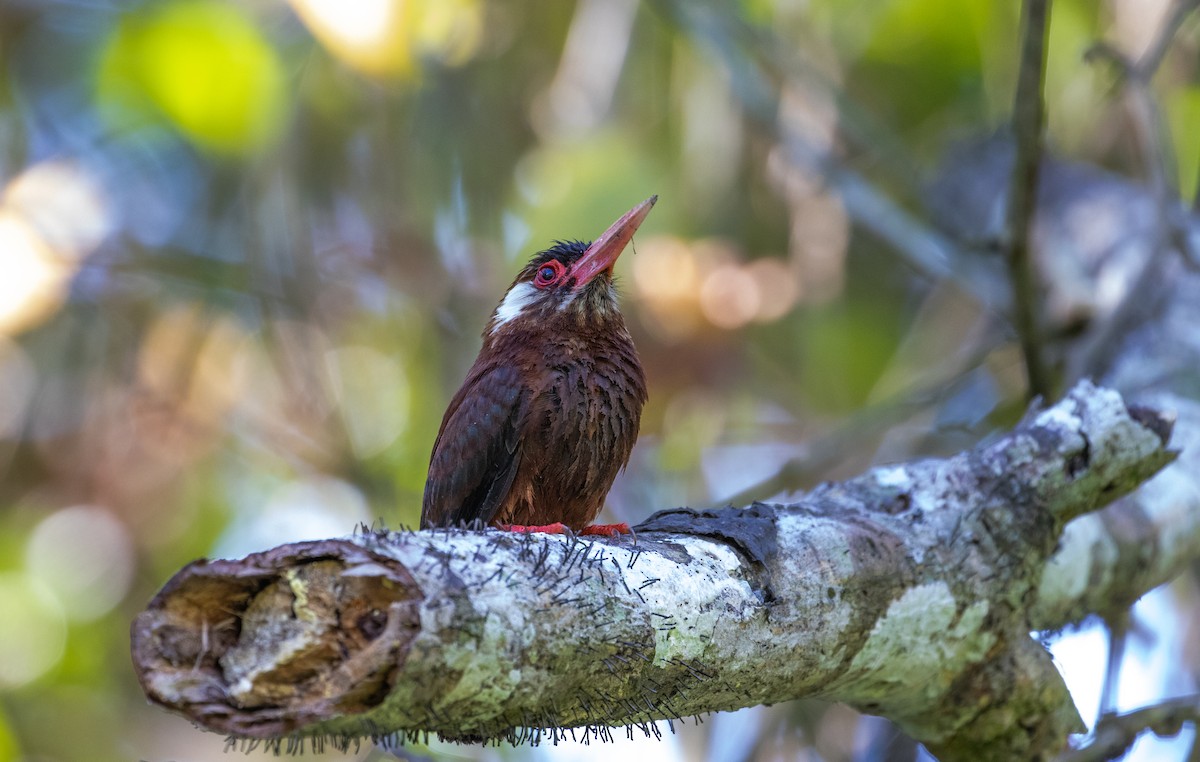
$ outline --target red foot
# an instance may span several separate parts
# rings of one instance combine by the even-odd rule
[[[548,525],[528,525],[502,524],[497,524],[497,527],[503,531],[508,531],[522,533],[539,533],[562,534],[568,530],[562,522],[556,522]]]
[[[570,531],[561,521],[546,525],[527,525],[505,524],[501,523],[496,525],[499,530],[522,533],[535,533],[564,534]],[[618,523],[616,524],[604,524],[587,526],[580,531],[578,535],[602,536],[613,537],[623,534],[633,534],[627,523]]]
[[[610,537],[614,537],[623,534],[633,534],[627,523],[617,523],[615,524],[603,524],[593,525],[583,528],[579,534],[582,535],[597,535]]]

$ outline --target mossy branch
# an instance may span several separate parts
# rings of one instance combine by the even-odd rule
[[[951,458],[880,467],[849,481],[825,485],[794,504],[660,513],[641,526],[636,537],[611,540],[464,530],[365,533],[349,538],[287,545],[240,560],[196,562],[172,579],[133,624],[133,659],[148,697],[214,731],[277,743],[302,737],[349,739],[435,733],[448,739],[530,741],[545,733],[580,733],[603,741],[620,725],[656,732],[650,722],[809,696],[841,701],[891,719],[944,758],[1042,759],[1062,750],[1068,733],[1081,728],[1074,706],[1045,650],[1028,635],[1046,569],[1066,523],[1128,493],[1170,461],[1168,419],[1145,409],[1128,410],[1119,394],[1083,382],[1057,405],[1032,415],[999,440]]]

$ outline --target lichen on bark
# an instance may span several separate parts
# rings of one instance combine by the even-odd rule
[[[987,748],[994,759],[1038,758],[1055,751],[1080,724],[1064,685],[1041,646],[1030,638],[1029,613],[1066,520],[1129,491],[1172,459],[1160,427],[1132,418],[1117,393],[1082,383],[1058,405],[1032,416],[1005,437],[953,458],[886,466],[842,483],[824,485],[793,504],[697,511],[678,509],[650,518],[633,538],[598,539],[455,529],[408,532],[369,531],[344,539],[285,546],[238,561],[197,562],[178,573],[133,624],[134,661],[147,696],[211,729],[245,738],[350,738],[435,733],[450,739],[527,741],[572,728],[601,741],[622,725],[655,732],[650,722],[809,696],[841,701],[889,718],[934,749]]]

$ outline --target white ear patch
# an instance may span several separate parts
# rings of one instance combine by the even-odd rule
[[[528,283],[518,283],[509,290],[496,310],[493,318],[494,322],[493,331],[521,314],[525,307],[535,301],[538,291],[534,286]]]

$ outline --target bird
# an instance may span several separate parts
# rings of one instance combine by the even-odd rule
[[[613,265],[658,199],[656,194],[630,209],[593,242],[563,240],[536,254],[517,275],[485,325],[479,354],[447,408],[433,446],[422,505],[421,528],[479,524],[510,531],[614,536],[630,532],[627,523],[592,525],[617,475],[627,464],[638,433],[648,389],[640,359],[620,311],[613,276]]]

